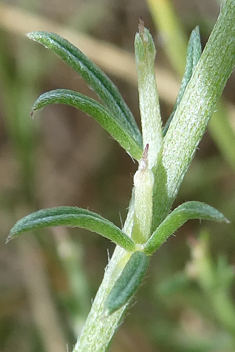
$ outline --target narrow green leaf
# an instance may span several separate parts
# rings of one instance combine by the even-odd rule
[[[154,61],[155,63],[156,49],[153,39],[149,31],[145,28],[142,20],[139,21],[139,31],[136,35],[134,44],[135,48],[135,57],[138,80],[139,102],[143,140],[143,147],[149,145],[148,158],[148,162],[150,170],[154,166],[155,166],[158,159],[158,155],[161,150],[163,137],[162,132],[162,125],[159,101],[156,82]]]
[[[107,316],[113,313],[126,304],[129,300],[135,293],[139,286],[146,272],[149,263],[149,259],[145,253],[139,251],[135,251],[131,256],[113,287],[110,292],[104,304],[104,314]]]
[[[172,211],[158,227],[147,242],[144,248],[145,253],[149,255],[151,254],[163,244],[167,239],[172,234],[187,221],[191,219],[198,219],[209,220],[222,221],[229,222],[224,215],[214,208],[204,203],[195,201],[190,201],[182,204]]]
[[[235,45],[230,44],[235,41],[235,4],[234,0],[227,0],[213,29],[209,39],[195,68],[192,76],[188,84],[182,99],[175,113],[164,139],[161,157],[154,173],[156,176],[153,198],[153,223],[152,230],[155,230],[167,215],[177,194],[184,177],[193,158],[204,133],[221,94],[229,77],[234,70],[235,62]]]
[[[47,48],[54,52],[80,75],[97,94],[116,118],[126,124],[132,131],[133,137],[141,149],[142,147],[142,137],[135,120],[132,114],[115,85],[112,82],[91,60],[82,53],[79,49],[63,38],[56,34],[42,31],[39,31],[26,34],[29,38],[42,44]]]
[[[131,129],[121,120],[113,116],[107,108],[93,99],[83,95],[77,92],[65,89],[59,89],[47,92],[41,95],[36,101],[33,106],[33,112],[48,105],[53,104],[63,104],[72,106],[79,109],[95,119],[106,131],[110,133],[113,138],[117,140],[124,149],[135,159],[139,160],[142,153],[142,149],[136,142],[133,138],[133,134]]]
[[[199,27],[196,27],[192,32],[188,43],[186,61],[185,71],[183,77],[179,92],[172,112],[163,129],[163,135],[165,136],[176,110],[184,94],[186,88],[191,78],[195,68],[200,58],[202,50],[201,47],[200,35],[199,31]]]
[[[118,245],[129,251],[133,251],[135,248],[134,242],[120,229],[111,222],[97,214],[87,210],[75,207],[66,207],[61,207],[44,209],[31,214],[19,220],[11,230],[7,240],[7,242],[14,238],[21,233],[38,229],[54,226],[59,226],[80,227],[97,233],[109,239]]]

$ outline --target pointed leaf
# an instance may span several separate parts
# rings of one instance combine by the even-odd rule
[[[185,71],[184,74],[180,88],[172,113],[166,123],[163,129],[163,135],[165,136],[175,112],[184,94],[186,88],[191,78],[195,68],[200,58],[202,52],[200,38],[199,27],[196,27],[192,32],[188,43],[186,61]]]
[[[87,210],[75,207],[67,207],[63,207],[44,209],[31,214],[19,220],[11,230],[7,240],[7,242],[23,232],[54,226],[61,226],[80,227],[97,233],[109,239],[118,245],[129,251],[133,251],[135,248],[134,242],[120,229],[111,222],[97,214]]]
[[[135,293],[140,285],[143,278],[145,274],[149,264],[149,259],[146,254],[140,251],[137,251],[132,254],[110,292],[104,304],[104,314],[107,316],[113,313],[119,309],[126,304],[129,300]]]
[[[132,114],[115,85],[112,82],[97,66],[76,47],[66,40],[58,35],[53,33],[39,31],[26,34],[29,38],[42,44],[54,52],[80,75],[97,94],[116,118],[126,124],[132,131],[133,137],[141,149],[142,147],[142,137],[135,120]]]
[[[117,140],[124,149],[134,158],[138,160],[141,156],[142,150],[133,138],[133,134],[129,127],[121,120],[114,117],[106,107],[99,103],[95,100],[86,96],[71,90],[63,89],[59,89],[44,93],[37,99],[33,106],[33,112],[48,105],[53,104],[63,104],[72,106],[81,110],[97,120],[104,129],[111,134],[112,137]]]
[[[195,201],[190,201],[180,205],[170,213],[154,232],[150,238],[147,242],[144,248],[145,253],[149,255],[151,254],[163,244],[167,239],[172,234],[187,221],[191,219],[198,219],[209,220],[222,221],[229,222],[224,215],[214,208],[204,203]]]
[[[142,19],[139,20],[139,32],[136,34],[134,43],[135,49],[135,57],[138,81],[139,100],[139,104],[141,120],[143,141],[143,147],[149,144],[148,159],[149,170],[151,169],[156,165],[162,146],[163,135],[162,132],[162,124],[159,100],[156,82],[155,69],[155,62],[156,50],[153,38],[148,30],[144,27],[144,23]]]

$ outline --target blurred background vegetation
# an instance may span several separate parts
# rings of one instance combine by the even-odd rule
[[[165,122],[171,112],[184,68],[186,43],[192,29],[199,24],[203,46],[217,18],[221,2],[213,0],[147,0],[52,0],[48,1],[24,0],[0,0],[0,244],[0,352],[64,352],[72,349],[90,308],[91,302],[98,288],[113,245],[101,237],[76,229],[55,228],[35,234],[26,234],[5,246],[5,240],[10,229],[19,218],[35,210],[52,206],[73,205],[90,209],[113,221],[120,226],[125,217],[133,181],[132,177],[137,167],[118,145],[90,118],[72,108],[57,105],[48,107],[31,119],[29,110],[39,94],[50,89],[69,88],[94,97],[94,94],[76,74],[53,54],[25,37],[24,33],[34,30],[50,30],[62,35],[75,44],[103,69],[116,84],[139,123],[139,116],[133,43],[139,17],[143,18],[154,38],[157,48],[156,68],[162,115]],[[235,351],[235,298],[234,275],[235,253],[234,219],[235,199],[235,75],[233,74],[226,87],[223,99],[218,106],[181,188],[176,205],[187,200],[203,201],[217,208],[232,221],[229,225],[195,221],[189,222],[154,255],[146,278],[131,307],[111,346],[111,352],[169,352],[229,352]]]

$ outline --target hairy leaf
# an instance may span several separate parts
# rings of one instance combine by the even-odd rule
[[[175,112],[184,94],[186,88],[191,78],[195,68],[200,58],[202,52],[200,38],[199,27],[197,27],[192,31],[188,44],[185,70],[184,74],[180,88],[173,110],[163,129],[163,135],[165,136]]]
[[[146,272],[149,263],[149,259],[145,253],[139,251],[135,251],[131,256],[109,294],[104,304],[104,309],[105,315],[110,315],[123,306],[124,306],[135,293],[141,282]]]
[[[127,129],[131,130],[133,138],[141,150],[142,146],[142,137],[135,120],[132,114],[115,85],[112,82],[90,59],[76,47],[65,39],[56,34],[40,31],[26,34],[29,38],[42,44],[54,52],[79,74],[96,93],[105,104],[111,112],[111,113],[116,119],[121,121],[122,125],[125,124]],[[141,154],[139,158],[141,158]]]
[[[19,220],[11,230],[7,240],[7,242],[23,232],[54,226],[59,226],[80,227],[97,233],[109,239],[118,245],[129,251],[133,251],[135,248],[134,242],[120,229],[111,222],[99,215],[90,211],[81,208],[64,206],[55,208],[44,209],[31,214]]]
[[[33,112],[48,105],[53,104],[63,104],[72,106],[79,109],[95,119],[106,131],[110,133],[113,138],[117,140],[122,147],[134,158],[138,160],[142,152],[142,150],[133,138],[132,131],[126,127],[121,120],[116,119],[110,112],[107,108],[93,99],[83,95],[77,92],[65,89],[60,89],[47,92],[39,96],[33,106]]]
[[[187,221],[191,219],[199,219],[208,220],[223,221],[228,222],[224,215],[214,208],[204,203],[195,201],[190,201],[182,204],[172,211],[158,227],[147,242],[144,248],[145,253],[149,255],[151,254],[163,244],[170,235],[171,235],[180,227]]]

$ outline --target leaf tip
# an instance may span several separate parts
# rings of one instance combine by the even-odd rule
[[[25,34],[25,36],[32,40],[37,41],[37,37],[40,33],[40,31],[32,31],[34,32],[29,32]]]
[[[12,240],[14,235],[10,232],[10,233],[7,237],[5,243],[6,244],[7,244]]]
[[[30,39],[32,39],[32,37],[34,32],[29,32],[24,35]]]
[[[138,26],[139,34],[143,36],[144,34],[144,21],[142,17],[140,17],[139,20]]]

